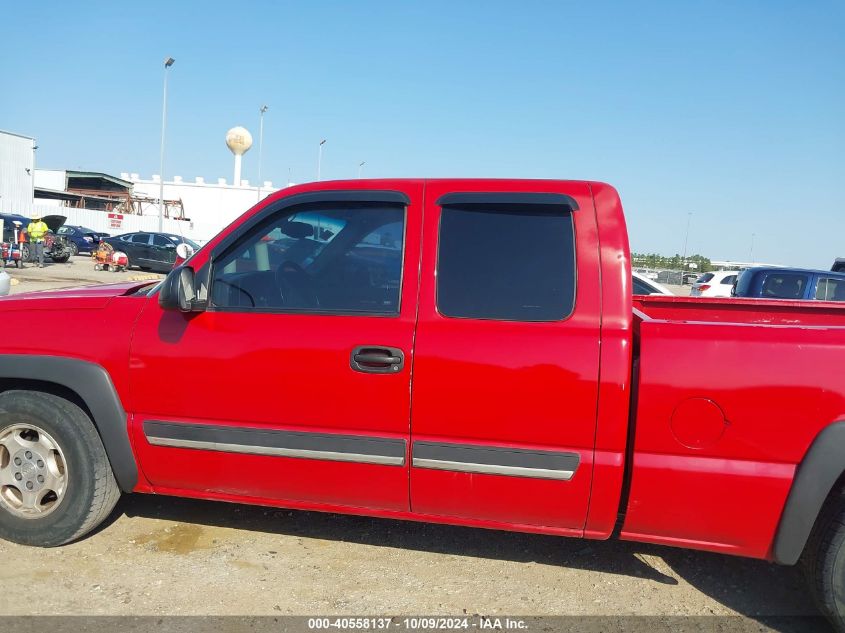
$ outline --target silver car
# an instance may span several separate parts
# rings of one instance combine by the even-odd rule
[[[5,296],[10,293],[11,279],[9,275],[3,270],[0,270],[0,296]]]

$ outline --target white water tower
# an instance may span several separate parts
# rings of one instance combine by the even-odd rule
[[[234,168],[234,186],[240,187],[241,182],[241,176],[242,156],[251,148],[253,141],[252,137],[249,131],[243,127],[238,126],[229,130],[226,135],[226,144],[235,157]]]

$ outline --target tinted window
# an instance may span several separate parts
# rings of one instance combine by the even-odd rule
[[[575,294],[575,264],[572,216],[570,211],[539,212],[530,208],[507,210],[444,207],[441,216],[437,277],[437,306],[441,314],[452,317],[522,321],[554,321],[563,319],[572,312]]]
[[[845,279],[824,278],[819,280],[816,291],[815,297],[817,300],[836,301],[845,301]]]
[[[168,238],[161,235],[153,235],[153,245],[160,247],[166,247],[169,245],[173,246],[174,244]]]
[[[130,240],[132,243],[143,244],[148,244],[150,235],[146,234],[133,234]]]
[[[696,282],[697,283],[706,283],[712,280],[715,274],[711,273],[705,273],[699,277]]]
[[[795,273],[767,273],[762,284],[761,296],[771,298],[799,299],[803,297],[808,281],[807,275]]]
[[[633,278],[633,294],[638,295],[648,295],[655,291],[651,288],[641,280],[637,278]]]
[[[288,210],[254,230],[213,264],[212,305],[226,308],[295,310],[299,311],[394,314],[399,312],[405,215],[404,207],[349,206],[313,208],[292,213]]]
[[[72,228],[65,226],[63,226],[58,229],[57,233],[62,235],[67,234],[73,235],[75,232]]]
[[[728,285],[733,285],[734,283],[737,279],[737,275],[731,275],[726,277],[719,283],[723,284]]]

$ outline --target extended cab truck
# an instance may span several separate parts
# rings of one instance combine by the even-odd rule
[[[804,557],[819,603],[843,631],[845,583],[845,503],[841,480],[845,464],[845,380],[838,371],[845,348],[845,306],[832,303],[636,297],[632,306],[629,248],[620,199],[612,186],[593,182],[506,180],[357,180],[296,186],[269,196],[156,285],[126,284],[25,294],[0,300],[3,323],[53,333],[50,337],[8,338],[0,347],[0,536],[24,544],[54,546],[79,538],[105,518],[122,490],[600,539],[617,537],[791,563]]]

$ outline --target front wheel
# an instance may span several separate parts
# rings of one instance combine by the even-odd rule
[[[21,245],[21,261],[28,263],[32,261],[31,257],[32,253],[32,250],[27,242]]]
[[[96,527],[110,514],[120,494],[101,440],[90,418],[74,403],[50,394],[34,391],[12,390],[0,394],[0,538],[27,545],[48,547],[61,545],[77,539]]]
[[[79,250],[77,245],[75,242],[71,242],[69,246],[70,254],[75,257],[79,254]]]
[[[845,488],[835,493],[826,503],[805,549],[802,562],[812,593],[818,607],[830,620],[837,631],[845,632]]]
[[[62,254],[64,255],[52,256],[51,259],[56,263],[65,263],[69,260],[70,256],[69,254]]]

